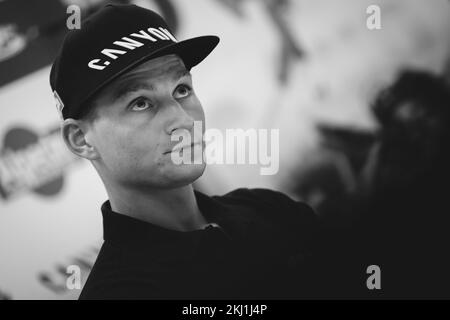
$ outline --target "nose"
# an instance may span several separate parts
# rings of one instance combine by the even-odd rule
[[[177,130],[183,129],[191,131],[194,125],[194,120],[183,108],[177,101],[171,101],[165,108],[168,113],[168,119],[165,128],[166,134],[170,135]]]

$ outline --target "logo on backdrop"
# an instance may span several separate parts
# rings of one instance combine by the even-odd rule
[[[26,47],[27,41],[26,37],[17,31],[17,26],[12,24],[6,25],[0,25],[0,61],[6,60],[16,55],[22,51]]]
[[[31,191],[42,196],[53,196],[60,192],[63,186],[64,180],[63,173],[69,165],[78,160],[76,156],[69,152],[60,136],[60,131],[59,127],[51,130],[44,134],[40,135],[29,129],[20,127],[13,127],[4,134],[2,146],[0,150],[0,194],[2,198],[7,200],[16,195],[23,192]]]

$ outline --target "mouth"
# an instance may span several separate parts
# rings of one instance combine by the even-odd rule
[[[199,146],[203,146],[204,144],[204,142],[200,141],[198,142],[194,142],[189,145],[185,145],[179,146],[176,148],[169,150],[163,153],[165,154],[169,154],[175,152],[181,152],[186,149],[193,148]]]

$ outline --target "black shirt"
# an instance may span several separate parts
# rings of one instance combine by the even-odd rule
[[[212,224],[204,229],[186,232],[170,230],[111,211],[109,200],[102,205],[104,232],[104,242],[96,261],[81,294],[80,299],[212,299],[266,298],[270,299],[285,298],[299,298],[307,296],[310,285],[307,264],[308,258],[311,253],[313,237],[317,227],[317,219],[310,207],[303,203],[295,201],[281,193],[264,189],[238,189],[223,196],[210,197],[197,191],[195,193],[199,208],[207,221]]]

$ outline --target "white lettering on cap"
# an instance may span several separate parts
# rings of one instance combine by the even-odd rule
[[[157,28],[158,29],[149,27],[146,31],[142,30],[132,33],[127,37],[123,37],[119,40],[113,42],[113,44],[121,48],[119,49],[109,48],[105,48],[101,50],[101,54],[105,55],[111,59],[115,60],[128,52],[144,45],[142,42],[132,39],[132,37],[137,38],[142,41],[142,40],[146,40],[153,43],[159,41],[167,41],[178,42],[176,38],[165,28],[161,27]],[[88,67],[95,70],[103,70],[112,63],[109,60],[103,61],[98,58],[88,61]],[[128,48],[128,51],[123,50]]]

